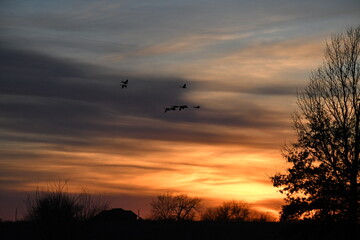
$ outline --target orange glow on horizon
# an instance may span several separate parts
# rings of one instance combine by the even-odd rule
[[[38,188],[46,188],[51,180],[68,179],[71,191],[80,192],[84,189],[90,192],[114,195],[118,194],[155,196],[167,192],[184,193],[206,199],[211,199],[212,204],[220,204],[224,201],[235,200],[245,201],[251,204],[269,199],[282,199],[281,195],[272,186],[268,176],[274,173],[274,169],[279,169],[283,162],[278,152],[273,150],[265,150],[257,152],[250,149],[232,146],[211,146],[184,144],[168,143],[155,141],[151,144],[161,144],[167,151],[156,152],[150,155],[141,156],[137,158],[105,153],[79,152],[69,152],[45,150],[41,153],[49,157],[32,167],[33,171],[58,173],[49,178],[35,180],[15,189],[23,191],[32,191]],[[273,213],[279,206],[269,206],[265,204],[256,205],[254,209]],[[21,169],[20,162],[17,166]]]

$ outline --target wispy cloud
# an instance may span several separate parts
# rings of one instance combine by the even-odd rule
[[[183,164],[168,165],[160,160],[156,163],[148,164],[149,159],[164,159],[169,152],[173,152],[173,159],[185,157],[185,153],[173,147],[178,144],[188,146],[194,144],[199,147],[210,146],[240,146],[250,148],[269,148],[274,144],[271,135],[276,135],[284,127],[283,123],[276,123],[275,118],[282,122],[282,116],[275,112],[250,103],[237,105],[243,111],[236,113],[220,106],[202,106],[200,110],[190,109],[186,112],[176,112],[164,113],[164,107],[173,104],[187,104],[191,107],[195,103],[185,97],[193,90],[184,90],[179,87],[187,79],[175,78],[146,78],[138,75],[130,78],[128,89],[121,89],[120,83],[125,77],[103,68],[37,53],[32,51],[7,48],[1,51],[3,62],[1,71],[6,72],[6,80],[1,82],[2,133],[0,139],[8,144],[2,149],[2,156],[9,160],[18,159],[12,164],[5,164],[3,178],[4,184],[15,177],[10,177],[16,168],[18,172],[27,171],[21,176],[31,182],[31,176],[36,175],[42,181],[51,176],[69,177],[78,175],[87,178],[82,172],[97,178],[102,183],[108,182],[119,189],[123,183],[111,180],[119,174],[131,178],[137,175],[147,175],[154,179],[161,171],[177,175],[184,171]],[[34,161],[32,170],[20,170],[17,164],[22,164]],[[220,165],[208,166],[201,164],[197,168],[214,171]],[[136,157],[145,159],[137,163],[133,162]],[[224,183],[237,183],[224,178]],[[185,150],[193,154],[195,148]],[[129,186],[138,185],[128,181]],[[193,88],[202,88],[195,84]],[[67,170],[74,167],[78,170]]]
[[[103,73],[92,66],[53,58],[33,53],[14,51],[11,57],[24,60],[12,63],[7,55],[10,50],[6,49],[2,59],[8,59],[3,65],[4,69],[15,69],[11,71],[7,71],[7,79],[2,82],[1,92],[4,96],[2,102],[3,116],[13,120],[4,122],[8,129],[17,129],[23,132],[71,136],[112,136],[121,135],[128,138],[147,138],[155,140],[171,140],[172,136],[180,141],[186,141],[206,139],[223,139],[216,131],[213,126],[255,127],[259,128],[273,126],[274,121],[264,120],[277,116],[278,112],[248,103],[238,103],[238,108],[244,110],[239,113],[224,111],[221,107],[217,107],[212,104],[197,112],[191,108],[189,113],[172,112],[165,115],[163,108],[172,104],[177,105],[181,104],[196,105],[197,103],[186,99],[184,94],[190,93],[179,89],[180,82],[189,81],[180,78],[164,79],[146,79],[139,77],[132,79],[128,89],[124,90],[120,89],[120,79],[125,79],[124,76]],[[252,90],[256,92],[262,94],[272,90],[265,87]],[[183,126],[185,122],[192,123],[194,127],[190,128]],[[27,126],[28,121],[33,122],[33,126],[30,130]],[[14,70],[23,69],[21,73]],[[196,125],[204,126],[196,129]],[[219,102],[225,101],[219,98]],[[222,112],[221,116],[216,112]]]

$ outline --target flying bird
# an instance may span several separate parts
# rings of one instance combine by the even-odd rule
[[[179,87],[183,88],[187,88],[186,84],[185,84]]]
[[[120,81],[124,84],[128,84],[128,79],[125,81]]]
[[[125,88],[127,88],[127,84],[123,84],[121,85],[122,89]]]
[[[184,109],[189,107],[186,105],[183,105],[179,106],[179,110],[180,112],[183,108]]]
[[[175,110],[180,106],[172,105],[170,109],[173,110]]]
[[[164,113],[165,112],[166,114],[166,112],[171,110],[171,109],[167,107],[163,109],[165,109]]]
[[[199,106],[193,106],[193,108],[199,109],[201,107]]]

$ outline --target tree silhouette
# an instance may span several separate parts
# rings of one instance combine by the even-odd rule
[[[158,196],[151,203],[152,218],[156,220],[164,220],[185,221],[194,220],[195,216],[200,210],[201,203],[201,199],[196,197],[190,197],[186,194],[182,194],[174,195],[170,193],[166,193]]]
[[[300,109],[292,115],[292,121],[297,137],[294,143],[286,145],[283,150],[283,155],[287,161],[291,165],[286,174],[279,173],[271,177],[274,186],[280,188],[280,192],[286,194],[286,203],[283,207],[281,214],[282,220],[294,220],[304,218],[358,222],[359,216],[359,160],[360,138],[359,126],[360,118],[360,91],[359,87],[360,69],[360,26],[347,29],[347,33],[334,35],[326,45],[324,62],[322,66],[312,72],[308,86],[301,92],[299,92],[297,104]]]
[[[151,206],[152,218],[156,220],[172,220],[174,219],[173,214],[173,209],[175,208],[172,194],[168,193],[160,195],[157,198],[150,203]]]
[[[241,222],[249,220],[249,216],[250,212],[249,206],[247,203],[240,201],[226,201],[228,202],[223,202],[223,204],[217,207],[213,208],[209,208],[203,213],[202,218],[203,221],[223,221],[227,222],[230,221]]]

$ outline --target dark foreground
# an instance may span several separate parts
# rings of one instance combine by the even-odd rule
[[[27,240],[34,239],[38,240],[45,239],[47,240],[56,239],[102,240],[100,239],[119,240],[145,239],[168,240],[193,239],[195,240],[204,239],[208,240],[215,239],[223,240],[242,239],[290,240],[295,239],[301,240],[314,239],[335,240],[342,239],[359,239],[359,225],[353,226],[342,224],[299,223],[294,224],[276,223],[217,223],[199,222],[177,223],[172,223],[150,222],[144,221],[131,224],[123,224],[107,223],[105,224],[83,223],[70,226],[65,226],[53,228],[48,227],[44,229],[30,222],[4,222],[0,223],[0,239],[18,239]]]

